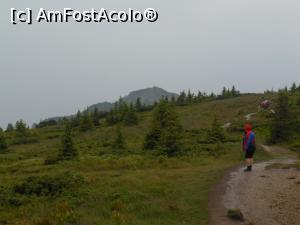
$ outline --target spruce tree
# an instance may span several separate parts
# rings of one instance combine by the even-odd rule
[[[231,92],[231,96],[234,97],[238,96],[239,94],[240,93],[236,90],[235,86],[232,86]]]
[[[72,123],[71,125],[74,127],[76,127],[80,126],[80,122],[82,117],[81,111],[79,109],[76,114],[72,119],[71,122],[72,120],[71,124]]]
[[[129,106],[124,102],[122,102],[119,108],[118,112],[119,116],[119,120],[121,121],[125,121],[124,120],[129,111]]]
[[[211,91],[210,97],[211,99],[215,99],[216,97],[216,95],[212,92]]]
[[[70,123],[69,122],[65,122],[65,130],[61,140],[61,145],[62,145],[60,150],[59,159],[66,160],[68,160],[73,159],[78,157],[78,152],[75,146],[72,135],[72,128]]]
[[[135,104],[135,108],[137,112],[141,112],[142,110],[142,106],[140,97],[138,97]]]
[[[124,101],[122,97],[119,97],[119,99],[117,103],[117,107],[116,110],[120,112],[122,112],[125,106],[126,108],[127,105]]]
[[[193,102],[193,95],[189,89],[187,96],[187,103],[190,104]]]
[[[110,126],[115,124],[119,122],[119,121],[116,110],[115,109],[111,109],[107,115],[106,118],[106,124]]]
[[[6,150],[8,147],[8,146],[5,134],[2,129],[1,127],[0,130],[0,153],[2,150]]]
[[[215,116],[210,129],[207,134],[207,141],[210,143],[215,143],[224,142],[226,138],[225,135],[224,129],[221,126],[219,121],[217,117]]]
[[[93,122],[94,126],[99,126],[100,125],[99,118],[99,112],[97,107],[95,107],[95,108],[92,115],[93,117]]]
[[[287,94],[285,90],[284,91],[280,91],[278,94],[277,104],[275,108],[275,113],[271,123],[271,141],[272,143],[276,143],[289,140],[291,138],[293,126],[293,119],[292,114],[290,110],[289,103],[289,99]]]
[[[155,109],[153,115],[152,125],[150,130],[145,139],[144,148],[149,150],[156,149],[160,150],[162,154],[169,156],[174,156],[182,150],[182,127],[173,105],[162,100]]]
[[[138,117],[136,112],[132,104],[131,104],[127,111],[126,112],[123,119],[125,125],[136,125],[138,122]]]
[[[117,126],[116,130],[116,134],[115,139],[113,143],[113,148],[121,150],[121,149],[125,149],[125,140],[123,134],[122,134],[120,126]]]
[[[20,120],[16,122],[15,129],[17,135],[23,136],[27,136],[28,130],[28,128],[26,124],[23,120]]]
[[[93,118],[92,120],[91,113],[89,111],[85,111],[82,116],[80,122],[80,130],[83,131],[89,131],[94,129]]]
[[[227,91],[225,87],[223,87],[222,94],[222,98],[226,98],[227,96]]]
[[[291,87],[290,90],[290,91],[293,95],[297,90],[297,86],[295,82],[294,82]]]
[[[15,143],[20,144],[25,144],[27,142],[27,138],[30,136],[29,129],[26,124],[23,120],[20,120],[16,122],[15,127]]]
[[[186,104],[186,93],[183,91],[182,91],[177,99],[177,105],[178,105],[182,106]]]
[[[203,99],[203,95],[201,91],[198,91],[197,98],[197,102],[200,103]]]
[[[10,132],[14,131],[14,127],[13,124],[10,123],[7,125],[6,132]]]

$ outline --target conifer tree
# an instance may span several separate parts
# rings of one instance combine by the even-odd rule
[[[297,90],[297,86],[295,82],[294,82],[291,87],[290,90],[290,91],[293,95]]]
[[[80,126],[80,122],[81,122],[82,115],[80,110],[78,110],[75,116],[72,120],[72,125],[73,127],[77,127]]]
[[[127,105],[122,98],[123,97],[119,97],[119,99],[117,103],[117,108],[115,109],[119,112],[122,112],[125,106],[126,108]]]
[[[277,104],[275,108],[275,112],[271,125],[271,141],[272,143],[276,143],[288,140],[291,138],[293,123],[293,119],[292,114],[290,110],[289,103],[289,99],[287,94],[284,89],[284,91],[280,91],[278,94]]]
[[[137,112],[141,112],[142,110],[142,106],[140,97],[139,97],[136,99],[135,108]]]
[[[116,149],[120,149],[118,150],[125,149],[125,139],[121,131],[120,125],[119,127],[118,125],[116,131],[116,136],[114,141],[113,143],[113,147]]]
[[[225,135],[224,129],[221,126],[219,121],[217,117],[215,116],[213,121],[212,124],[211,129],[209,130],[207,135],[207,139],[209,143],[215,143],[224,142],[226,138]]]
[[[26,124],[23,120],[20,120],[16,122],[15,127],[15,142],[18,144],[22,144],[27,142],[27,138],[30,136],[29,131],[29,129]]]
[[[160,150],[162,154],[169,156],[174,156],[182,150],[182,127],[173,105],[162,100],[157,106],[154,111],[153,115],[153,119],[151,129],[147,135],[145,139],[144,148],[149,150],[156,149]]]
[[[10,123],[7,125],[6,132],[10,132],[14,131],[14,127],[13,124]]]
[[[4,150],[8,148],[8,146],[5,134],[2,129],[1,127],[0,129],[0,153],[2,149],[3,150]]]
[[[119,116],[117,117],[119,117],[119,121],[124,121],[125,118],[129,111],[129,109],[128,105],[124,102],[123,101],[119,107],[118,112],[117,112]]]
[[[183,91],[182,91],[177,99],[177,104],[181,106],[185,105],[186,103],[186,93]]]
[[[235,87],[236,86],[232,86],[231,92],[231,96],[235,97],[238,96],[238,92]]]
[[[106,117],[106,121],[107,125],[109,125],[110,126],[115,124],[119,122],[119,121],[116,110],[115,109],[111,109]]]
[[[193,95],[189,89],[187,96],[187,103],[190,104],[193,102]]]
[[[212,92],[211,91],[210,98],[212,99],[216,98],[216,95]]]
[[[70,123],[69,122],[65,122],[65,130],[61,140],[61,145],[62,145],[60,150],[59,159],[66,160],[68,160],[73,159],[78,157],[78,152],[76,147],[75,146],[72,135],[72,128]]]
[[[93,116],[92,114],[93,118],[93,122],[94,126],[99,126],[100,125],[99,118],[99,112],[97,107],[96,106],[93,112]]]
[[[126,126],[127,125],[136,125],[138,122],[138,117],[136,112],[132,104],[130,104],[130,107],[126,110],[123,120]]]
[[[225,87],[223,87],[222,93],[222,97],[225,98],[226,96],[226,92],[227,92]]]
[[[198,91],[197,97],[197,101],[198,103],[202,101],[203,99],[203,95],[201,91]]]
[[[92,120],[91,113],[89,111],[85,111],[82,116],[80,122],[80,130],[83,131],[89,131],[94,129],[93,118]]]

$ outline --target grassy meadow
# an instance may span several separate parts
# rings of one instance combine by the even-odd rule
[[[124,135],[126,143],[126,149],[122,150],[113,149],[110,144],[115,136],[116,127],[101,126],[91,131],[85,132],[75,131],[74,138],[76,146],[79,150],[79,158],[74,160],[51,163],[51,159],[57,155],[61,144],[61,137],[64,128],[60,126],[51,126],[32,130],[36,139],[34,143],[10,145],[8,149],[0,154],[0,224],[17,225],[180,225],[207,224],[209,219],[207,206],[209,191],[226,169],[242,163],[241,142],[241,134],[242,125],[245,121],[245,114],[257,112],[257,107],[263,98],[273,98],[273,96],[253,95],[244,95],[235,98],[205,102],[186,106],[176,106],[177,111],[184,129],[184,141],[186,148],[185,152],[175,157],[166,157],[151,151],[146,151],[142,148],[144,139],[150,124],[152,112],[139,113],[140,123],[135,126],[122,126],[121,130]],[[205,142],[206,132],[210,127],[215,115],[219,118],[221,124],[232,123],[226,134],[227,142],[220,144],[210,144]],[[265,122],[267,116],[260,112],[251,119],[256,128],[259,142],[264,141],[266,135]],[[269,157],[264,151],[258,150],[257,159],[265,159]]]

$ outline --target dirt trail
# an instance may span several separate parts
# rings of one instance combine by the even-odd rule
[[[300,225],[300,171],[295,169],[266,169],[266,166],[276,163],[285,164],[293,164],[297,159],[288,154],[288,150],[278,147],[261,146],[267,151],[275,154],[280,158],[266,162],[256,163],[251,173],[247,173],[243,172],[243,168],[236,168],[226,172],[218,184],[211,193],[209,206],[211,217],[210,225],[228,225],[241,224],[246,225],[251,223],[254,225]],[[246,220],[242,222],[233,221],[226,216],[228,209],[240,209]]]

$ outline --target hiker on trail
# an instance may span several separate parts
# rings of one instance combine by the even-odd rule
[[[252,126],[249,124],[245,124],[244,128],[243,143],[243,149],[245,153],[246,163],[247,166],[245,170],[243,171],[248,172],[249,172],[252,170],[253,160],[253,156],[256,149],[255,137],[255,133],[252,130]]]

